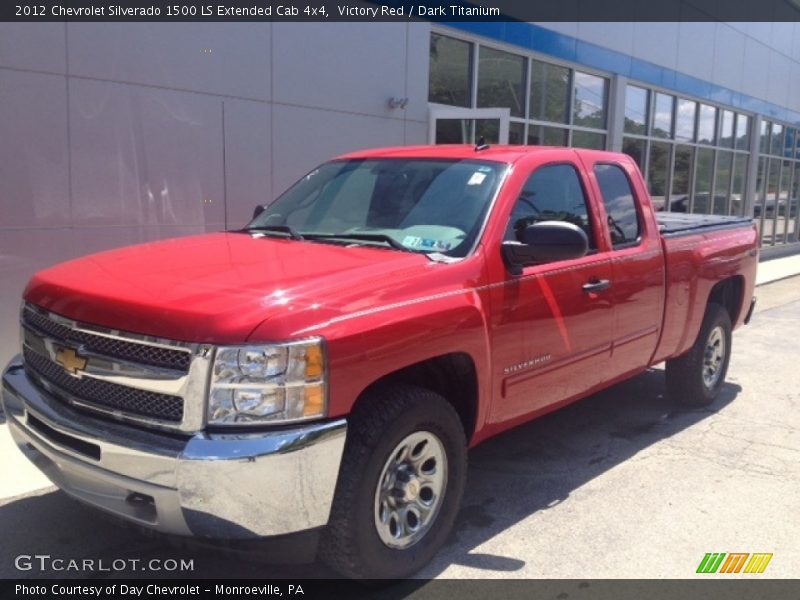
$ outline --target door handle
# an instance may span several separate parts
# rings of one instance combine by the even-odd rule
[[[611,284],[610,280],[606,279],[593,279],[583,285],[582,288],[584,292],[591,293],[602,291],[610,288]]]

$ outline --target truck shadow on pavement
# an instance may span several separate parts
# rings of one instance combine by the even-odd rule
[[[467,489],[450,543],[423,573],[432,578],[452,564],[487,570],[512,573],[526,565],[522,556],[506,557],[470,552],[499,533],[539,511],[546,511],[564,502],[574,490],[654,444],[659,443],[713,415],[733,401],[742,388],[727,382],[712,407],[694,409],[681,406],[667,396],[663,368],[651,369],[638,376],[487,441],[471,451]]]
[[[663,369],[650,369],[641,375],[489,440],[471,451],[467,486],[452,538],[420,576],[432,579],[452,564],[511,574],[525,566],[525,556],[500,556],[471,552],[483,543],[539,511],[545,511],[565,501],[574,490],[654,444],[664,440],[714,414],[734,400],[742,388],[728,382],[712,407],[705,409],[683,409],[666,397]],[[0,577],[104,577],[301,578],[335,578],[335,573],[318,564],[279,565],[280,549],[252,546],[221,549],[189,541],[178,545],[163,536],[146,535],[73,501],[60,491],[46,491],[6,501],[0,507],[0,538],[3,546]],[[35,562],[30,570],[19,570],[15,565],[16,556],[42,554],[68,559],[138,559],[137,566],[120,571],[88,572],[41,570]],[[144,571],[142,567],[152,558],[193,559],[193,570],[180,572]]]

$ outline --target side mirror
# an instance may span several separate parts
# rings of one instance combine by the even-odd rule
[[[504,241],[502,245],[502,255],[511,272],[516,275],[521,274],[522,267],[532,264],[573,259],[583,257],[588,251],[588,239],[586,233],[579,227],[569,222],[557,221],[545,221],[530,225],[523,230],[521,235],[522,241]]]
[[[254,210],[253,215],[253,219],[255,219],[267,208],[263,205],[257,205]]]

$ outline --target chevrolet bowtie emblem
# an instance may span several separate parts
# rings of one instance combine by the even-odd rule
[[[87,359],[78,355],[76,350],[69,348],[58,348],[55,359],[58,364],[62,365],[67,372],[71,374],[76,375],[84,370],[87,364]]]

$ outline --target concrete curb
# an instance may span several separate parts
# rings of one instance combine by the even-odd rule
[[[762,262],[758,263],[758,268],[756,280],[756,287],[795,276],[800,275],[800,254]]]

